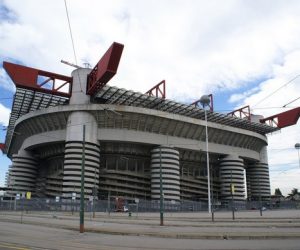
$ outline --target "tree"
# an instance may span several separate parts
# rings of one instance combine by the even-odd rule
[[[275,195],[278,196],[282,196],[282,193],[280,189],[278,188],[276,188],[275,191]]]
[[[292,196],[297,195],[299,193],[297,188],[293,188],[291,192],[292,193],[288,195]]]

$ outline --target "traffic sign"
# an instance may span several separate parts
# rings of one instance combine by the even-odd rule
[[[231,193],[234,194],[235,192],[235,185],[233,184],[231,184]]]
[[[26,199],[30,200],[31,198],[31,192],[26,192]]]

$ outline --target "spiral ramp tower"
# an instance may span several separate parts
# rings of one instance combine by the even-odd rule
[[[37,161],[29,152],[21,151],[17,154],[13,155],[12,165],[10,169],[9,178],[9,193],[15,196],[18,192],[23,194],[27,192],[31,192],[34,196],[35,192],[35,186],[37,174]]]
[[[271,192],[270,187],[269,168],[268,163],[267,148],[263,146],[260,152],[260,160],[256,162],[251,164],[247,164],[246,172],[247,186],[248,199],[256,201],[261,200],[270,200]]]
[[[82,159],[83,145],[81,142],[71,141],[67,141],[65,147],[64,171],[63,182],[63,197],[68,198],[72,197],[72,193],[80,194],[81,184],[81,177]],[[99,173],[100,157],[99,159],[100,152],[99,145],[87,142],[85,144],[85,165],[84,176],[85,180],[84,184],[85,196],[92,195],[94,187],[98,190],[99,177]]]
[[[235,155],[228,155],[226,156],[220,160],[220,166],[219,173],[221,185],[221,197],[224,201],[233,199],[237,201],[241,201],[245,200],[245,196],[244,175],[244,164],[242,159]]]
[[[162,185],[162,189],[164,200],[171,200],[180,201],[180,177],[179,172],[180,174],[179,163],[179,152],[175,149],[171,147],[163,146],[154,148],[151,152],[151,198],[154,200],[160,199],[160,172],[161,170]]]
[[[258,163],[250,165],[248,165],[246,170],[247,188],[248,198],[251,200],[255,200],[257,201],[261,199],[262,200],[269,200],[270,198],[270,192],[271,194],[270,188],[269,169],[268,164],[259,162]]]

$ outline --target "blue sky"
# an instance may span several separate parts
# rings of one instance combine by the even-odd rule
[[[299,43],[300,37],[300,1],[266,0],[247,0],[243,1],[233,0],[222,1],[214,0],[207,1],[197,0],[164,0],[160,1],[116,0],[111,2],[99,0],[67,0],[78,64],[88,61],[91,65],[95,65],[101,56],[114,40],[125,45],[118,73],[109,84],[142,92],[146,91],[163,79],[167,82],[167,98],[188,103],[198,99],[204,94],[213,93],[214,97],[215,110],[219,111],[230,110],[247,105],[252,108],[253,113],[268,116],[287,110],[279,107],[300,96],[300,79],[296,79],[271,97],[265,98],[271,93],[300,73],[299,61],[300,55]],[[26,0],[22,1],[12,0],[0,0],[0,61],[6,60],[62,74],[70,75],[72,68],[60,63],[61,59],[75,63],[65,10],[64,1],[60,0],[44,1]],[[299,123],[295,126],[283,129],[278,133],[268,136],[269,144],[268,150],[272,190],[278,187],[286,194],[293,188],[300,188],[299,183],[300,170],[297,153],[294,148],[295,143],[300,142]],[[12,99],[3,99],[13,97],[14,87],[0,64],[0,125],[7,125]],[[5,156],[0,156],[0,186],[4,184],[4,178],[9,162]],[[289,106],[295,107],[300,105],[299,100]],[[4,131],[0,130],[0,137],[4,141]]]

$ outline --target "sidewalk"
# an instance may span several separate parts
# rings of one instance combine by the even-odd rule
[[[85,213],[85,232],[92,232],[105,234],[142,236],[171,238],[194,239],[271,239],[300,238],[300,210],[283,210],[281,211],[264,211],[262,218],[258,211],[238,212],[234,214],[236,218],[233,222],[231,212],[220,212],[215,214],[215,221],[211,222],[211,216],[207,213],[166,213],[164,217],[164,226],[159,226],[159,213],[147,213],[133,214],[130,218],[127,213],[111,213],[110,216],[106,213],[96,213],[96,217],[93,219],[90,213]],[[22,223],[50,227],[79,231],[79,214],[52,212],[24,212],[22,218]],[[15,223],[21,223],[21,212],[0,212],[0,221]]]

